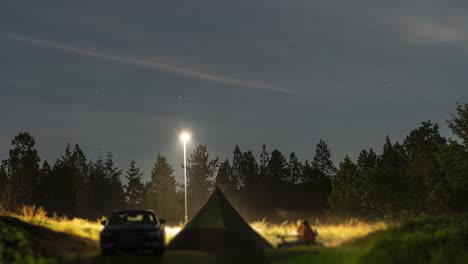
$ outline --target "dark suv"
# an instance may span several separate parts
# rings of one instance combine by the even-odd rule
[[[158,255],[162,255],[164,248],[165,236],[164,229],[162,225],[165,224],[165,220],[159,219],[153,211],[147,210],[130,210],[126,211],[122,211],[114,212],[109,220],[110,221],[102,221],[105,226],[100,235],[101,253],[104,255],[112,253],[117,250],[130,250],[134,251],[143,250],[151,250],[152,253]]]

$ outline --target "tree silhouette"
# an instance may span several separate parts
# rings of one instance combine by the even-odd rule
[[[257,188],[261,185],[261,181],[259,178],[258,169],[258,165],[255,157],[251,151],[247,151],[243,153],[242,152],[242,156],[239,168],[238,174],[243,175],[243,183],[242,187],[247,193],[252,192],[259,189]]]
[[[260,156],[259,173],[259,177],[262,181],[266,179],[268,174],[268,166],[270,159],[270,155],[267,151],[266,149],[266,145],[264,145],[263,144],[262,149]]]
[[[6,172],[9,173],[8,177],[11,183],[11,186],[14,190],[15,199],[20,205],[25,204],[30,204],[34,202],[37,192],[36,188],[38,183],[39,175],[39,165],[40,159],[37,151],[35,148],[35,140],[28,132],[20,132],[12,141],[13,149],[10,150],[9,157],[5,162]]]
[[[448,120],[448,124],[451,129],[452,129],[453,133],[459,137],[464,145],[464,146],[468,148],[468,104],[463,104],[465,105],[458,104],[456,110],[457,111],[456,115],[452,115],[450,120]]]
[[[277,187],[283,183],[287,182],[288,178],[288,168],[286,159],[283,155],[279,150],[275,149],[271,154],[271,158],[269,159],[268,166],[268,171],[267,169],[270,179],[270,184],[273,186]]]
[[[468,205],[466,202],[468,199],[468,149],[457,142],[451,140],[448,144],[440,149],[437,157],[444,175],[443,175],[445,184],[444,188],[445,192],[445,201],[452,211],[459,212],[468,212]]]
[[[124,188],[121,181],[122,170],[115,166],[112,153],[108,153],[105,163],[106,179],[107,187],[106,193],[107,193],[110,205],[109,208],[121,209],[125,208],[125,193]]]
[[[232,168],[230,164],[228,159],[226,158],[222,163],[221,161],[215,181],[217,186],[218,186],[222,189],[224,193],[229,193],[229,194],[233,193],[236,189],[236,187],[233,181],[232,176],[233,178]]]
[[[139,168],[136,165],[136,161],[132,160],[130,163],[130,168],[126,172],[125,176],[128,182],[125,188],[125,197],[126,203],[128,208],[139,209],[143,209],[143,199],[144,185],[142,181],[142,177],[143,173],[141,173]]]
[[[415,189],[411,192],[418,195],[412,197],[418,201],[417,209],[422,209],[423,211],[433,213],[445,211],[447,209],[447,202],[445,199],[445,189],[446,183],[444,180],[440,165],[437,158],[437,154],[446,143],[446,139],[439,134],[439,126],[428,121],[422,123],[420,127],[411,131],[405,139],[403,144],[408,158],[408,175],[411,181],[411,185]]]
[[[333,177],[336,172],[336,168],[335,168],[331,159],[331,153],[329,149],[327,144],[322,140],[320,140],[318,144],[316,146],[315,155],[312,162],[312,167],[316,169],[325,177],[329,179],[333,178]]]
[[[301,162],[294,152],[287,158],[277,149],[269,153],[263,144],[258,163],[252,151],[241,151],[240,146],[235,147],[231,165],[227,158],[218,166],[218,158],[211,159],[205,145],[198,145],[190,155],[187,168],[188,176],[189,213],[193,215],[209,196],[215,184],[221,186],[248,217],[255,220],[263,216],[282,221],[289,212],[296,212],[295,217],[304,217],[299,212],[307,212],[316,216],[325,215],[329,213],[344,216],[372,218],[397,218],[414,215],[468,212],[468,104],[457,105],[456,112],[447,122],[457,139],[446,139],[440,135],[438,125],[427,121],[411,131],[404,139],[403,143],[392,143],[388,136],[379,154],[372,149],[360,151],[355,165],[347,155],[337,171],[333,164],[329,147],[322,139],[317,143],[312,161]],[[33,203],[43,206],[50,212],[56,212],[61,215],[95,218],[123,208],[142,208],[155,209],[162,217],[177,221],[182,219],[183,192],[178,192],[179,186],[173,174],[173,169],[165,157],[158,154],[148,183],[142,183],[142,174],[133,160],[125,175],[114,163],[112,153],[103,160],[100,156],[94,161],[88,159],[80,146],[67,144],[64,154],[51,167],[46,160],[39,166],[40,160],[33,137],[24,131],[13,138],[9,157],[0,163],[0,210],[14,211],[24,204]],[[125,176],[129,182],[124,187],[120,179]]]
[[[358,216],[361,214],[360,205],[359,182],[357,181],[358,175],[358,171],[357,167],[351,160],[347,155],[344,160],[340,165],[335,177],[333,178],[332,183],[332,189],[330,197],[330,205],[334,212],[340,215],[345,216]]]
[[[149,207],[155,210],[160,215],[165,218],[174,219],[180,211],[181,206],[180,206],[177,194],[177,184],[173,172],[172,166],[168,163],[167,159],[160,154],[158,154],[153,168],[151,174],[151,179],[147,186],[148,195],[149,199],[148,203]]]
[[[359,192],[361,197],[360,206],[364,216],[368,217],[372,217],[377,208],[373,208],[374,204],[371,197],[373,188],[375,188],[375,184],[374,180],[376,177],[377,169],[379,158],[372,148],[368,151],[363,149],[359,154],[357,162],[359,184],[360,184]]]
[[[187,167],[188,195],[189,201],[189,210],[192,212],[191,215],[199,209],[208,198],[210,194],[213,189],[215,172],[218,166],[218,158],[210,160],[208,152],[206,146],[202,145],[198,145],[190,156]]]
[[[290,154],[288,164],[288,182],[292,183],[293,184],[300,184],[302,180],[303,171],[303,167],[301,163],[298,159],[295,153],[294,152]]]
[[[387,136],[382,153],[378,159],[377,172],[371,182],[371,184],[368,188],[371,194],[368,200],[372,203],[372,207],[375,209],[374,216],[381,217],[390,216],[394,218],[399,215],[401,210],[411,210],[415,207],[412,205],[413,201],[410,195],[414,194],[411,188],[412,184],[407,175],[407,158],[405,150],[403,146],[397,142],[393,145]]]
[[[243,175],[242,168],[242,164],[243,156],[239,146],[237,145],[236,144],[233,154],[232,170],[233,178],[233,182],[237,190],[241,189],[244,183],[245,175]]]
[[[108,179],[105,165],[103,160],[100,156],[94,161],[88,162],[89,172],[89,180],[91,191],[91,196],[90,200],[92,201],[89,215],[93,217],[99,217],[97,216],[107,215],[111,210],[115,210],[115,208],[111,208],[110,201],[107,194],[108,188],[110,184]]]
[[[0,165],[0,211],[11,211],[15,209],[15,201],[14,199],[12,187],[9,180],[7,170],[7,165],[6,161],[3,161]]]

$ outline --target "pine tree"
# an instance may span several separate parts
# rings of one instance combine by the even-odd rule
[[[177,196],[177,185],[173,171],[173,167],[168,162],[166,158],[159,154],[158,154],[153,168],[151,174],[151,179],[147,186],[149,194],[149,202],[150,208],[155,210],[161,217],[168,219],[180,220],[181,205],[179,204],[179,200]]]
[[[445,194],[447,184],[444,180],[440,165],[437,158],[437,154],[446,144],[446,139],[439,134],[439,126],[428,121],[422,123],[420,127],[411,131],[404,141],[403,145],[408,156],[408,174],[412,181],[412,186],[414,186],[416,191],[419,195],[415,198],[420,204],[419,208],[423,208],[427,212],[433,213],[446,211],[448,207]]]
[[[210,160],[207,150],[206,146],[202,145],[198,145],[190,156],[187,167],[188,186],[189,206],[189,211],[195,212],[199,209],[208,198],[213,188],[214,175],[218,166],[218,158]]]
[[[73,193],[73,189],[71,177],[69,177],[69,170],[68,165],[71,159],[71,149],[70,144],[66,144],[65,153],[56,161],[53,167],[49,180],[46,180],[45,187],[47,210],[58,213],[67,215],[71,215],[73,212],[73,203],[71,194]]]
[[[243,175],[243,183],[242,188],[248,192],[252,192],[254,190],[258,190],[258,188],[261,184],[261,180],[259,178],[259,169],[255,157],[252,152],[253,151],[249,151],[242,153],[242,157],[240,166],[239,171],[240,169],[240,174]]]
[[[356,165],[352,162],[347,155],[344,160],[340,165],[335,177],[333,178],[332,183],[332,190],[330,196],[330,205],[332,210],[338,215],[348,217],[355,217],[361,215],[360,200],[359,188],[358,175],[358,169]]]
[[[301,182],[303,173],[303,168],[302,164],[298,159],[295,153],[293,152],[292,152],[289,157],[288,166],[289,175],[288,180],[289,183],[298,184]]]
[[[268,165],[270,158],[270,156],[266,149],[266,145],[263,145],[262,147],[262,151],[260,155],[259,175],[259,177],[262,181],[263,180],[268,178]]]
[[[468,104],[463,104],[465,105],[458,104],[456,110],[457,111],[456,115],[452,115],[450,120],[448,120],[448,124],[451,129],[452,129],[453,133],[459,137],[466,148],[468,149]]]
[[[365,172],[367,169],[376,167],[378,162],[378,156],[374,151],[372,148],[369,151],[365,150],[363,150],[359,153],[358,158],[357,165],[360,172]]]
[[[357,163],[359,184],[359,191],[361,198],[360,205],[362,210],[366,217],[371,217],[374,213],[375,209],[371,207],[373,203],[370,199],[370,195],[369,190],[372,190],[374,181],[377,171],[378,160],[378,156],[371,147],[370,151],[362,150],[359,154]]]
[[[314,213],[322,213],[329,208],[328,201],[330,195],[331,187],[331,180],[323,177],[320,171],[316,168],[315,168],[306,160],[304,164],[302,169],[302,173],[300,176],[300,184],[302,191],[302,197],[307,200]]]
[[[35,148],[35,141],[33,137],[25,131],[17,135],[12,141],[13,149],[10,150],[8,159],[5,164],[8,168],[6,170],[9,174],[8,176],[11,182],[11,186],[16,198],[17,204],[32,204],[36,199],[39,174],[39,165],[40,159],[37,151]]]
[[[77,216],[82,216],[82,212],[86,209],[84,209],[86,199],[82,196],[86,193],[85,190],[85,185],[87,180],[88,174],[87,160],[84,154],[79,145],[75,145],[72,154],[71,174],[73,179],[73,193],[74,207],[75,209],[74,214]]]
[[[415,195],[419,195],[419,190],[410,187],[414,185],[408,177],[407,170],[407,158],[405,150],[402,145],[397,142],[393,145],[387,136],[382,153],[378,158],[377,165],[375,172],[368,175],[367,180],[367,201],[370,209],[370,216],[379,218],[384,217],[390,217],[394,219],[412,210],[417,209],[420,205],[415,199]]]
[[[128,182],[125,188],[125,197],[127,208],[134,209],[143,209],[143,199],[144,185],[141,178],[143,174],[137,166],[136,168],[136,161],[132,160],[130,163],[130,167],[127,171],[125,176]]]
[[[125,194],[124,187],[121,181],[121,177],[123,173],[121,169],[117,168],[114,163],[112,153],[108,153],[107,158],[105,163],[106,173],[106,178],[108,186],[107,187],[107,194],[109,198],[109,208],[112,208],[114,210],[119,210],[125,207]]]
[[[232,170],[233,178],[233,182],[237,190],[241,189],[243,185],[245,177],[243,174],[242,169],[242,164],[243,156],[239,146],[237,145],[236,144],[233,154]]]
[[[329,149],[327,144],[322,140],[320,140],[318,144],[316,146],[315,155],[312,162],[312,166],[318,170],[325,177],[329,179],[333,179],[335,172],[336,174],[336,169],[333,164],[331,160],[331,153]]]
[[[437,155],[438,161],[444,174],[444,179],[446,192],[445,192],[448,205],[452,210],[454,212],[468,212],[468,205],[466,202],[468,199],[468,104],[458,105],[457,104],[456,115],[452,115],[452,119],[447,121],[454,134],[458,136],[462,140],[461,144],[454,140],[449,140],[447,145],[443,146],[439,150]]]
[[[317,186],[320,182],[321,175],[320,171],[312,166],[310,162],[306,160],[303,167],[302,174],[300,178],[300,182],[303,184],[308,184],[313,186]]]
[[[48,162],[46,161],[44,161],[40,170],[40,182],[42,182],[50,176],[52,169]]]
[[[222,189],[224,193],[232,193],[236,188],[232,181],[232,168],[230,164],[228,159],[225,159],[225,161],[221,162],[218,171],[215,182],[216,182],[217,187],[218,186]]]
[[[232,181],[236,186],[236,190],[243,190],[247,192],[258,187],[260,181],[258,172],[259,168],[254,155],[253,155],[252,151],[242,152],[237,144],[234,151],[232,167]]]
[[[87,210],[84,207],[87,203],[83,196],[85,185],[88,175],[88,166],[86,158],[80,147],[77,144],[72,151],[70,144],[67,144],[64,155],[59,159],[56,162],[50,173],[49,177],[46,178],[43,185],[46,190],[45,204],[50,207],[50,211],[60,212],[61,213],[70,216],[82,216],[84,211]]]
[[[283,183],[287,182],[288,174],[288,167],[286,158],[283,155],[279,150],[275,149],[271,154],[271,158],[269,160],[268,166],[268,170],[270,178],[270,184],[273,186],[277,187],[279,186]]]
[[[327,144],[321,139],[316,146],[315,153],[311,164],[312,168],[313,169],[308,171],[308,177],[310,182],[315,185],[314,191],[318,194],[317,200],[324,204],[326,200],[330,195],[332,188],[332,180],[336,172],[336,168],[335,168],[331,159],[331,153],[329,149]]]
[[[39,174],[38,197],[38,204],[45,208],[46,210],[48,207],[48,202],[50,198],[50,193],[46,191],[48,185],[52,179],[52,169],[48,162],[44,161],[40,170]]]
[[[468,201],[468,150],[462,145],[455,141],[450,140],[448,144],[440,149],[437,155],[438,161],[443,172],[444,182],[446,183],[445,188],[445,192],[447,205],[451,210],[453,212],[468,212],[468,205],[466,201]]]
[[[9,178],[8,179],[7,165],[7,161],[5,160],[1,162],[0,167],[0,212],[9,211],[16,209],[14,208],[15,202],[13,198],[13,194]]]
[[[106,169],[104,164],[104,160],[99,156],[95,161],[91,161],[88,163],[89,171],[89,180],[91,192],[91,207],[88,213],[90,217],[94,217],[107,216],[108,210],[108,198],[106,193],[108,184],[106,178]]]

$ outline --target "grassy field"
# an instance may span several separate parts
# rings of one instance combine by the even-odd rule
[[[398,225],[390,226],[384,223],[365,223],[357,221],[351,221],[338,225],[315,224],[325,246],[312,246],[284,248],[275,248],[261,252],[226,252],[222,254],[212,254],[201,252],[168,251],[163,257],[123,255],[104,257],[98,256],[97,236],[101,228],[97,221],[93,222],[77,219],[49,218],[36,209],[37,213],[28,212],[18,216],[22,221],[14,217],[0,217],[0,263],[47,263],[197,263],[314,263],[376,263],[380,264],[395,263],[468,263],[468,215],[418,218],[406,221]],[[277,234],[293,234],[297,223],[284,223],[280,225],[272,225],[265,221],[251,223],[255,229],[273,243]],[[180,230],[180,226],[167,228],[168,233],[173,236]]]
[[[46,211],[40,207],[32,206],[24,206],[21,211],[15,214],[7,214],[10,216],[18,218],[27,223],[28,223],[48,228],[52,230],[69,234],[98,241],[99,237],[99,234],[103,228],[99,220],[93,221],[77,218],[70,219],[65,217],[48,217]]]
[[[92,221],[76,218],[70,219],[62,217],[47,217],[47,213],[42,208],[33,206],[24,206],[20,213],[10,215],[18,218],[28,223],[45,227],[57,231],[95,240],[99,240],[99,233],[102,229],[102,226],[98,220]],[[319,235],[318,240],[322,245],[335,247],[347,241],[365,236],[376,231],[388,229],[389,224],[382,222],[377,222],[369,223],[352,219],[339,224],[327,224],[317,221],[313,224],[313,228],[317,229]],[[272,224],[265,220],[250,223],[251,227],[255,230],[273,245],[277,245],[279,242],[277,235],[294,235],[301,221],[285,222],[281,224]],[[176,226],[165,226],[167,243],[183,228],[183,224]]]
[[[80,257],[97,255],[99,251],[98,244],[93,240],[61,232],[57,232],[45,227],[29,224],[17,218],[9,216],[0,216],[0,264],[43,264],[56,263],[65,260]]]
[[[377,232],[368,236],[352,241],[347,242],[336,248],[311,249],[299,248],[291,249],[285,252],[283,257],[276,258],[274,263],[344,263],[348,264],[361,263],[376,263],[380,264],[403,263],[419,263],[423,264],[450,263],[468,263],[468,215],[460,215],[458,216],[449,216],[429,217],[414,219],[406,221],[397,227],[391,228],[385,231]]]
[[[319,243],[327,247],[336,247],[347,241],[362,237],[374,232],[387,229],[390,225],[384,222],[376,222],[368,223],[352,219],[339,224],[327,224],[317,221],[313,224],[313,228],[316,229],[319,235],[317,239]],[[251,223],[252,228],[260,234],[273,245],[280,243],[277,236],[280,235],[295,235],[298,227],[302,221],[299,220],[294,222],[285,222],[281,224],[271,224],[264,220]]]

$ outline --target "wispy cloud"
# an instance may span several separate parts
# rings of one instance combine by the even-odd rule
[[[297,92],[277,86],[261,82],[246,80],[200,71],[185,67],[180,67],[157,61],[151,60],[145,60],[121,56],[88,49],[79,48],[61,43],[44,39],[36,38],[30,36],[4,31],[0,31],[0,37],[6,38],[27,43],[45,48],[49,48],[81,56],[91,57],[97,59],[109,61],[146,68],[190,78],[222,84],[247,88],[251,88],[279,93],[287,95],[297,95]]]
[[[416,23],[409,26],[409,29],[418,37],[422,40],[426,42],[433,43],[466,43],[468,36],[466,30],[462,29],[452,26],[445,25],[425,22],[426,23]]]

